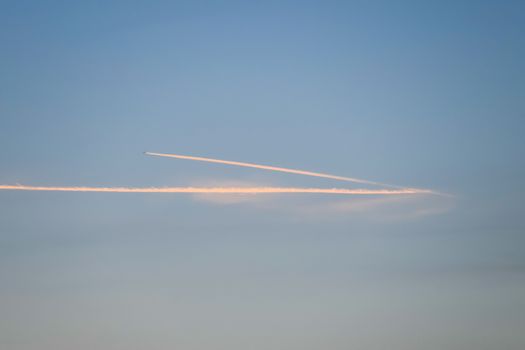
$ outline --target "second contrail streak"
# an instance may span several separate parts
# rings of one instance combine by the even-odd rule
[[[330,174],[307,171],[287,168],[264,165],[259,164],[224,160],[210,158],[190,156],[185,155],[145,152],[146,155],[190,160],[222,164],[261,169],[302,175],[326,178],[357,183],[387,187],[392,188],[402,189],[402,187],[388,184],[355,178],[339,176]],[[415,191],[429,193],[425,190],[409,189]]]

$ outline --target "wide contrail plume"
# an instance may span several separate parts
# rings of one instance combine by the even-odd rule
[[[44,191],[79,192],[98,192],[121,193],[163,193],[216,194],[267,194],[290,193],[305,193],[328,194],[357,195],[392,195],[415,194],[424,193],[420,190],[410,189],[389,190],[383,189],[374,190],[364,189],[319,188],[305,188],[283,187],[159,187],[138,188],[120,187],[63,187],[41,186],[17,185],[0,185],[0,190]]]
[[[293,169],[258,164],[242,162],[224,160],[209,158],[174,154],[170,154],[149,152],[144,152],[144,154],[152,156],[166,157],[198,161],[223,164],[261,169],[302,175],[326,178],[356,183],[372,185],[400,189],[406,189],[400,186],[392,185],[378,182],[355,178],[340,176],[329,174]],[[420,193],[429,193],[432,191],[411,188],[408,190],[416,191]]]

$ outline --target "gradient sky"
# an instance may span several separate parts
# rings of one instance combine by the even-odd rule
[[[0,348],[13,350],[100,349],[431,349],[523,349],[525,345],[525,81],[525,5],[524,1],[28,1],[0,1],[0,183],[48,186],[136,186],[241,185],[349,187],[336,181],[142,155],[144,151],[185,154],[302,169],[441,191],[455,197],[328,197],[324,195],[215,196],[148,194],[0,192]]]

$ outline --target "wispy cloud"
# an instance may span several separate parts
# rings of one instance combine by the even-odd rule
[[[456,198],[452,196],[427,196],[419,194],[415,195],[383,196],[378,197],[356,198],[345,198],[328,201],[303,203],[294,207],[294,211],[303,217],[318,218],[347,217],[353,217],[366,218],[376,220],[396,221],[415,220],[425,217],[445,213],[454,207],[456,203]]]

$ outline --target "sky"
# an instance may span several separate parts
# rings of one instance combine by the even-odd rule
[[[338,188],[371,188],[335,180],[147,155],[143,152],[172,153],[304,170],[434,191],[441,194],[395,195],[276,194],[238,195],[159,193],[99,193],[0,191],[0,347],[13,350],[56,349],[349,349],[523,349],[525,316],[525,161],[525,3],[519,1],[39,1],[0,1],[0,185],[121,187],[244,186]]]

